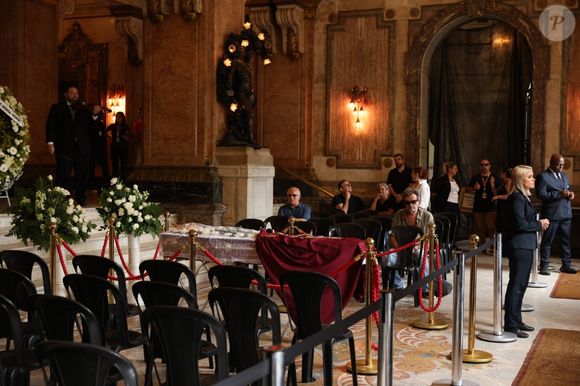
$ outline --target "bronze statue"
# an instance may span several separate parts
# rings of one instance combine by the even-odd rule
[[[257,148],[261,146],[254,140],[252,132],[253,128],[254,108],[256,100],[252,83],[252,72],[251,61],[255,54],[262,56],[265,64],[269,63],[271,55],[271,47],[267,35],[263,32],[257,34],[250,28],[245,27],[240,34],[229,34],[224,43],[224,54],[217,66],[217,98],[224,106],[227,116],[227,132],[221,140],[219,145],[226,146],[251,146]]]

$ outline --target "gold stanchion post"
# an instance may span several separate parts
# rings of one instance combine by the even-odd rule
[[[170,224],[169,220],[170,216],[170,212],[169,211],[165,211],[163,214],[164,218],[164,232],[168,232],[170,229]]]
[[[477,255],[473,255],[470,272],[470,287],[469,322],[468,349],[463,351],[463,362],[470,363],[488,363],[493,359],[493,355],[485,351],[477,350],[474,349],[475,341],[475,325],[476,303],[477,277]],[[471,235],[470,240],[472,249],[477,249],[479,241],[479,237],[476,235]]]
[[[372,314],[366,317],[366,335],[365,360],[358,360],[356,363],[357,372],[366,375],[374,375],[378,374],[378,369],[377,362],[373,362],[372,353]],[[365,242],[367,249],[366,257],[365,286],[365,306],[369,306],[373,300],[371,298],[372,294],[372,278],[373,266],[377,264],[376,253],[373,249],[374,241],[372,238],[367,238]],[[349,362],[347,366],[348,371],[352,371],[352,364]]]
[[[51,276],[52,289],[52,293],[55,294],[57,293],[56,290],[57,281],[56,272],[58,264],[57,263],[57,252],[58,236],[56,232],[56,227],[57,227],[56,223],[50,223],[50,231],[51,233],[49,243],[50,272]]]
[[[110,217],[108,221],[109,223],[109,228],[108,232],[109,232],[108,238],[109,250],[109,259],[113,261],[114,261],[115,257],[115,247],[116,249],[115,241],[116,235],[114,225],[115,219],[111,217]]]
[[[197,232],[192,229],[189,231],[190,249],[189,269],[193,272],[194,276],[196,275],[196,244]]]
[[[289,230],[288,234],[290,235],[294,235],[295,233],[295,226],[294,224],[296,220],[294,217],[289,217],[288,220],[289,226]]]
[[[449,324],[441,320],[435,319],[435,312],[433,311],[427,313],[427,320],[419,320],[412,323],[413,326],[417,328],[429,330],[439,330],[446,329]],[[435,224],[430,224],[428,227],[428,231],[427,240],[429,244],[429,274],[435,271],[435,247],[437,240],[437,236],[435,232]],[[435,292],[434,285],[435,281],[434,280],[429,283],[429,309],[433,308],[435,303],[434,298]]]

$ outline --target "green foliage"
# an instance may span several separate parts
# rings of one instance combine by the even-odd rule
[[[163,227],[159,218],[162,213],[162,208],[158,205],[147,201],[150,194],[146,191],[141,192],[136,184],[131,188],[127,186],[119,179],[112,178],[108,189],[103,189],[100,196],[100,207],[96,209],[104,223],[103,229],[108,228],[108,222],[111,217],[114,221],[114,227],[117,234],[123,233],[138,236],[145,234],[151,234],[158,235]]]
[[[52,177],[48,175],[47,179],[38,179],[34,185],[34,189],[28,190],[17,200],[17,204],[11,207],[9,211],[13,216],[11,221],[12,227],[7,235],[15,236],[27,245],[31,243],[35,246],[46,251],[49,249],[51,232],[50,228],[51,224],[56,224],[56,232],[67,244],[74,244],[88,239],[91,231],[97,226],[85,219],[85,211],[80,205],[76,205],[68,190],[58,187],[53,187]]]

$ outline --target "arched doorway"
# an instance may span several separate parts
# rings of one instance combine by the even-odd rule
[[[489,159],[496,174],[504,168],[530,162],[529,141],[530,135],[531,79],[532,69],[530,48],[522,34],[513,27],[497,20],[481,19],[465,23],[452,30],[438,46],[432,55],[429,74],[428,121],[429,153],[429,166],[435,177],[443,172],[443,166],[446,161],[453,161],[459,165],[459,179],[465,184],[471,176],[479,172],[479,161],[483,158]]]
[[[410,161],[420,165],[429,165],[429,81],[431,64],[434,54],[449,34],[458,27],[472,21],[487,19],[503,23],[512,27],[523,36],[530,49],[532,65],[532,82],[530,108],[530,135],[529,140],[530,162],[539,168],[543,164],[545,83],[548,70],[548,48],[543,37],[537,28],[528,17],[515,8],[495,2],[468,1],[449,6],[439,12],[424,25],[419,33],[414,39],[406,58],[407,107],[408,115],[408,135],[406,145],[406,153],[415,158]]]

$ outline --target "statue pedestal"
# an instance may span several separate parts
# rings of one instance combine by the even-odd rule
[[[275,169],[273,165],[273,158],[267,148],[257,149],[244,146],[237,146],[227,147],[216,147],[215,159],[218,173],[222,180],[223,188],[223,203],[228,207],[223,217],[224,225],[233,225],[238,221],[245,218],[255,218],[264,219],[272,215],[273,201],[273,180],[275,173]]]

